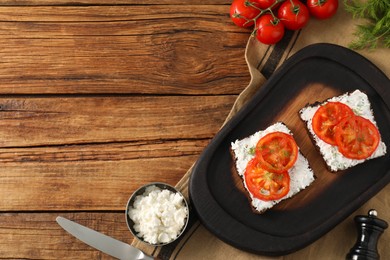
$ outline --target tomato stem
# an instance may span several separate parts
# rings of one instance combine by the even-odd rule
[[[298,15],[300,10],[300,6],[295,4],[293,0],[290,0],[291,6],[291,10],[294,14]]]
[[[250,20],[253,21],[255,25],[257,20],[257,19],[265,13],[268,12],[271,14],[274,19],[274,21],[272,22],[274,25],[278,24],[280,20],[275,16],[272,10],[274,7],[283,2],[287,0],[276,0],[272,5],[265,9],[262,9],[253,4],[253,2],[246,0],[245,3],[245,5],[253,7],[255,9],[260,10],[260,12],[257,16]],[[249,22],[248,20],[246,23]]]
[[[233,15],[232,16],[232,17],[237,18],[241,18],[246,20],[247,21],[243,24],[245,25],[252,21],[252,19],[249,19],[244,16],[243,16],[239,13],[238,13],[235,11]]]
[[[280,22],[279,18],[276,17],[273,12],[270,12],[271,16],[273,17],[273,21],[270,22],[274,25],[276,25]]]
[[[244,3],[244,4],[247,8],[249,6],[255,9],[260,10],[262,10],[251,2],[252,1],[246,0]]]
[[[321,6],[325,4],[327,1],[328,0],[318,0],[317,2],[317,6]]]

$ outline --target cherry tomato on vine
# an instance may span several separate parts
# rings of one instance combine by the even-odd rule
[[[274,17],[270,14],[267,13],[259,17],[256,22],[255,29],[255,34],[257,39],[261,42],[265,44],[274,44],[281,40],[283,38],[284,34],[284,26],[280,21],[278,18]]]
[[[302,28],[306,25],[308,21],[310,16],[308,8],[301,2],[298,0],[286,0],[286,1],[282,3],[278,10],[278,17],[282,22],[287,29],[293,30],[297,30]]]
[[[254,0],[252,1],[256,2],[258,7],[262,9],[266,9],[272,6],[276,1],[277,0]],[[275,5],[272,9],[277,9],[275,8],[279,5]]]
[[[338,8],[338,0],[307,0],[307,6],[309,10],[310,14],[319,19],[327,19],[333,16],[336,12]]]
[[[246,0],[233,0],[233,1],[230,7],[230,16],[232,20],[237,26],[245,28],[252,26],[254,23],[252,19],[256,17],[260,12],[261,11],[255,8],[250,4],[257,6],[258,6],[258,4],[252,1]]]

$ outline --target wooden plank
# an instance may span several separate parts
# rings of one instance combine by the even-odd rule
[[[0,149],[0,160],[2,164],[0,171],[0,197],[3,198],[0,204],[0,211],[81,210],[123,210],[130,195],[138,188],[148,182],[161,181],[175,185],[195,161],[208,142],[208,140],[179,140],[175,141],[143,142],[109,144],[79,145],[52,147],[14,148]]]
[[[175,0],[157,0],[159,1],[151,0],[76,0],[71,1],[67,0],[22,0],[24,1],[18,0],[2,0],[1,5],[24,6],[44,5],[48,5],[52,6],[55,5],[59,6],[70,5],[76,6],[93,5],[145,5],[167,4],[170,5],[183,5],[183,1]],[[200,5],[198,4],[207,5],[219,4],[221,5],[225,4],[226,5],[231,4],[231,1],[227,0],[195,0],[190,2],[193,4]]]
[[[98,97],[74,97],[0,98],[1,147],[0,158],[2,165],[0,172],[0,197],[4,198],[0,204],[0,211],[69,210],[123,210],[126,202],[131,193],[140,186],[148,182],[165,181],[174,186],[196,160],[201,151],[221,126],[236,96],[159,96],[155,97],[125,96]]]
[[[100,97],[54,97],[22,98],[18,97],[0,98],[0,147],[19,147],[95,143],[127,142],[168,139],[174,140],[183,139],[198,139],[211,138],[219,130],[237,96],[226,96],[122,96]]]
[[[125,221],[124,213],[88,213],[81,212],[77,213],[0,213],[0,259],[112,259],[112,258],[92,248],[73,237],[65,231],[55,222],[55,218],[60,215],[127,243],[131,243],[132,239],[132,235],[128,230]]]
[[[45,211],[52,210],[59,211],[64,210],[68,211],[77,210],[124,210],[130,195],[138,188],[146,183],[160,181],[170,184],[175,185],[198,158],[198,154],[179,156],[143,159],[115,160],[109,161],[109,154],[105,160],[83,160],[81,155],[80,160],[61,161],[61,157],[67,157],[63,152],[58,161],[52,160],[36,162],[12,163],[3,163],[0,172],[0,196],[2,200],[0,204],[0,211]],[[88,149],[87,154],[92,153]]]
[[[126,202],[131,193],[140,186],[148,182],[163,180],[173,185],[179,181],[181,177],[196,160],[198,155],[222,124],[236,96],[160,96],[156,97],[124,96],[112,97],[74,97],[0,98],[1,147],[0,158],[2,165],[0,172],[0,197],[4,198],[0,204],[0,211],[67,210],[123,210]]]
[[[102,144],[72,145],[41,147],[0,148],[0,161],[2,164],[7,163],[24,163],[63,162],[90,161],[108,161],[135,160],[141,158],[149,159],[158,158],[167,158],[174,157],[198,155],[210,141],[209,139],[196,139],[192,140],[159,140],[145,141],[125,142]]]
[[[0,6],[0,15],[1,21],[36,22],[54,22],[58,23],[81,22],[132,22],[141,21],[146,25],[156,19],[176,19],[181,24],[180,18],[203,18],[206,25],[210,21],[216,22],[221,21],[221,18],[229,18],[229,5],[210,5],[194,4],[192,1],[191,4],[182,4],[176,7],[164,4],[144,5],[121,5],[101,6],[97,5],[83,6],[72,5],[60,6]],[[220,29],[224,25],[216,23],[214,29]],[[139,32],[141,28],[129,28]],[[165,23],[161,24],[163,31],[166,26]]]
[[[175,94],[239,94],[246,86],[250,79],[244,57],[245,45],[251,31],[236,27],[228,17],[229,7],[224,5],[158,5],[151,8],[143,6],[96,6],[76,7],[62,6],[0,7],[0,43],[2,47],[0,51],[0,94],[85,93],[120,93]]]

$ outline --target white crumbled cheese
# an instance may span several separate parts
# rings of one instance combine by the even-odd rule
[[[334,97],[319,105],[306,107],[300,110],[300,117],[307,123],[307,127],[320,151],[320,152],[329,168],[333,171],[343,170],[364,162],[367,160],[382,156],[386,154],[386,145],[381,140],[376,150],[369,158],[361,160],[352,159],[344,157],[338,150],[337,146],[330,145],[317,137],[312,127],[312,119],[315,113],[321,105],[325,104],[328,102],[340,102],[349,106],[355,114],[363,117],[371,121],[377,127],[369,100],[366,94],[356,89],[353,93],[346,93],[340,96]]]
[[[248,162],[255,157],[254,150],[256,145],[260,139],[269,133],[278,131],[292,135],[291,131],[283,123],[279,122],[273,125],[272,125],[263,131],[259,131],[248,137],[231,143],[231,148],[234,153],[236,161],[236,168],[238,173],[242,178],[245,188],[247,189],[250,196],[252,205],[257,211],[262,212],[272,207],[276,204],[283,200],[291,197],[309,185],[314,181],[314,174],[310,167],[306,158],[299,151],[297,160],[293,167],[288,171],[290,178],[290,189],[287,195],[279,200],[269,201],[264,201],[254,197],[249,191],[245,180],[244,175]]]
[[[144,194],[137,196],[132,207],[129,208],[128,215],[134,222],[134,228],[138,235],[143,238],[146,242],[153,244],[167,243],[172,241],[177,238],[184,226],[188,215],[188,210],[182,195],[165,189],[161,189],[154,185],[146,188]]]

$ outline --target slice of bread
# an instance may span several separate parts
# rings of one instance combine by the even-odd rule
[[[307,160],[299,150],[299,152],[297,160],[292,168],[288,170],[290,178],[290,189],[287,195],[279,200],[265,201],[254,197],[248,189],[245,180],[244,175],[248,162],[255,157],[255,148],[258,141],[267,134],[278,131],[293,135],[284,123],[279,122],[270,126],[263,131],[259,131],[250,136],[240,140],[237,140],[231,143],[231,150],[234,160],[234,166],[236,173],[240,176],[254,212],[259,214],[264,212],[285,199],[290,198],[311,184],[315,178],[314,174]]]
[[[305,122],[309,134],[313,142],[318,149],[326,164],[328,169],[333,172],[344,170],[371,159],[386,155],[386,145],[381,140],[375,152],[368,158],[364,160],[359,160],[346,158],[339,152],[337,147],[329,144],[321,140],[314,132],[312,126],[312,119],[315,113],[320,106],[325,104],[328,102],[335,102],[335,101],[343,103],[349,106],[355,114],[363,117],[371,121],[377,127],[374,117],[370,102],[367,95],[359,90],[355,90],[354,92],[348,93],[335,97],[329,99],[321,103],[309,104],[299,111],[300,118]]]

